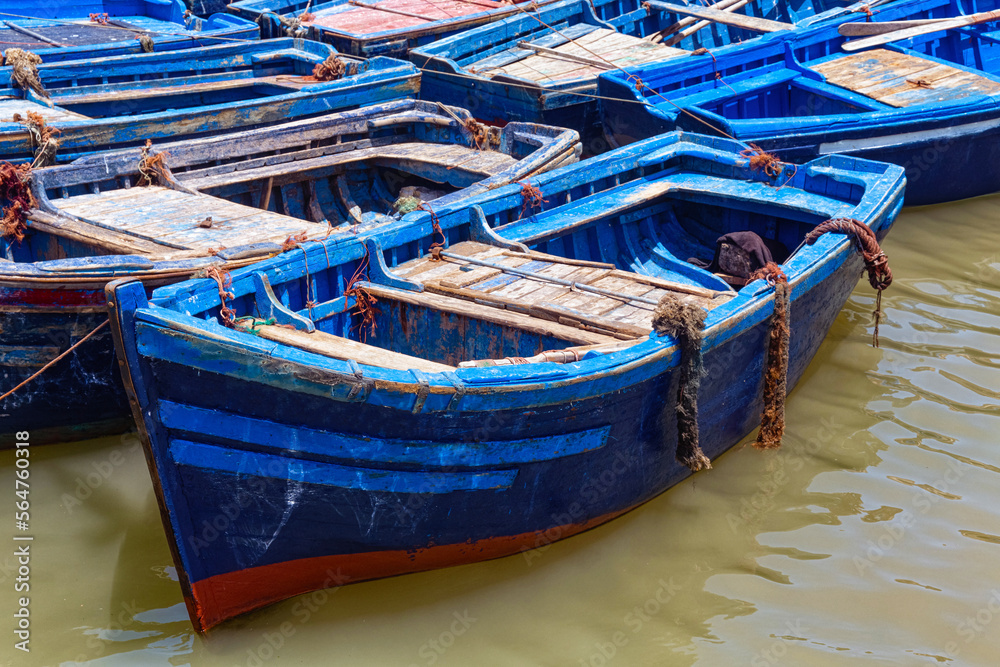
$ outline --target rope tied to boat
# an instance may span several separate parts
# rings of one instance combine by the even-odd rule
[[[206,277],[215,281],[218,287],[220,302],[220,314],[223,325],[229,328],[235,328],[235,310],[228,307],[227,302],[235,298],[234,293],[228,291],[232,284],[232,277],[230,273],[217,267],[213,266],[207,269],[205,273]]]
[[[782,172],[784,165],[773,153],[769,153],[760,148],[757,144],[749,143],[747,148],[740,152],[741,156],[748,159],[751,171],[761,171],[772,180],[778,177]]]
[[[441,242],[432,242],[429,248],[431,256],[431,261],[441,261],[441,254],[447,242],[447,239],[439,223],[439,219],[430,206],[422,202],[417,208],[429,213],[431,218],[433,232],[441,236]]]
[[[549,201],[544,199],[542,193],[538,187],[527,181],[518,182],[521,186],[522,208],[520,218],[524,218],[526,213],[530,210],[540,209],[542,204]]]
[[[862,222],[852,218],[833,218],[820,224],[806,235],[805,242],[812,246],[824,233],[836,233],[845,234],[853,240],[856,248],[862,255],[870,284],[877,292],[875,309],[872,314],[874,319],[873,347],[878,348],[879,323],[882,315],[881,306],[882,292],[891,285],[893,278],[887,257],[880,247],[874,231]]]
[[[701,378],[704,372],[702,348],[706,311],[697,305],[683,302],[672,294],[666,292],[657,304],[652,321],[653,328],[660,336],[669,335],[676,339],[681,353],[679,369],[678,393],[675,408],[677,423],[677,435],[676,460],[685,465],[693,472],[712,467],[710,461],[700,448],[699,439],[697,396]]]
[[[356,306],[362,320],[356,327],[362,342],[366,342],[369,331],[374,338],[377,325],[375,317],[378,312],[376,305],[379,300],[358,283],[369,281],[368,270],[370,263],[369,252],[366,245],[364,256],[347,285],[344,292],[345,299],[355,298]]]
[[[239,330],[259,337],[262,326],[273,326],[288,329],[295,330],[296,326],[289,324],[278,324],[275,317],[271,317],[266,319],[262,319],[252,316],[242,316],[234,320],[234,328],[238,328]]]
[[[492,142],[492,134],[488,127],[472,118],[468,118],[462,123],[465,130],[470,134],[476,149],[481,151],[490,150]]]
[[[0,220],[0,236],[6,239],[12,239],[20,243],[24,238],[24,234],[27,229],[27,212],[35,206],[35,201],[29,185],[31,168],[28,164],[15,166],[7,162],[0,162],[0,199],[4,204],[4,211],[3,216]]]
[[[151,139],[147,139],[145,144],[140,153],[140,158],[138,166],[138,170],[140,174],[138,186],[151,186],[155,183],[160,184],[166,177],[164,160],[169,155],[165,152],[160,152],[152,156],[149,154],[152,147]]]
[[[291,235],[284,240],[281,247],[281,252],[285,252],[297,248],[302,243],[306,242],[308,236],[307,232],[302,232],[295,235]]]
[[[70,354],[88,340],[109,324],[109,320],[106,319],[82,338],[56,357],[47,363],[39,370],[11,389],[0,396],[0,402],[13,394],[40,376],[61,360]]]
[[[144,33],[137,36],[136,38],[139,42],[143,52],[150,53],[154,52],[154,42],[151,36]]]
[[[18,113],[13,114],[12,121],[24,124],[28,131],[31,145],[35,150],[31,168],[39,168],[54,164],[59,142],[54,136],[61,131],[47,126],[44,117],[37,112],[27,111],[26,118],[22,118]]]
[[[763,400],[764,405],[761,417],[760,429],[754,446],[758,449],[774,449],[780,447],[785,426],[784,415],[785,400],[787,393],[787,373],[789,358],[790,332],[789,320],[791,288],[785,275],[778,264],[769,261],[765,266],[751,274],[750,280],[763,279],[774,288],[774,310],[768,335],[765,365]]]
[[[36,53],[17,48],[8,48],[2,55],[3,65],[12,67],[11,79],[15,86],[25,91],[32,90],[42,97],[49,98],[50,94],[45,89],[38,75],[37,65],[42,64],[42,58]]]
[[[852,13],[864,13],[866,16],[866,22],[871,22],[873,16],[876,12],[872,10],[869,4],[864,4],[860,6],[851,10]]]
[[[320,81],[333,81],[342,78],[347,69],[345,62],[334,54],[330,54],[323,62],[316,65],[313,70],[313,77]]]

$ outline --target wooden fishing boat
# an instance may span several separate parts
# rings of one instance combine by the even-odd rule
[[[13,162],[32,161],[36,166],[69,161],[91,153],[142,145],[146,140],[175,139],[201,136],[238,129],[257,127],[405,97],[415,97],[419,88],[419,73],[410,63],[382,57],[364,61],[338,57],[329,46],[309,41],[286,39],[223,45],[180,51],[107,58],[38,67],[38,77],[45,91],[17,89],[9,77],[6,92],[22,96],[0,96],[0,158]],[[48,127],[55,133],[45,140]]]
[[[305,37],[334,45],[338,51],[362,57],[381,55],[404,58],[410,49],[520,11],[509,2],[494,0],[335,0],[323,2],[308,0],[238,0],[228,5],[228,12],[256,21],[260,25],[262,38],[285,36]],[[522,0],[525,7],[531,4]]]
[[[787,161],[804,162],[825,154],[842,153],[905,166],[908,183],[906,202],[911,205],[938,203],[1000,191],[1000,62],[997,58],[1000,34],[995,22],[920,34],[858,50],[833,26],[811,29],[782,42],[775,40],[715,53],[715,57],[693,57],[680,64],[657,64],[626,70],[646,86],[640,94],[620,71],[601,75],[602,113],[605,133],[615,146],[674,129],[688,129],[722,134],[755,144]],[[955,17],[956,5],[942,0],[923,0],[884,6],[876,17],[879,22]],[[962,4],[971,12],[1000,8],[995,0]],[[875,23],[861,25],[876,30]]]
[[[181,0],[95,0],[80,6],[69,0],[47,0],[43,2],[26,2],[22,0],[0,0],[0,47],[4,51],[14,48],[35,52],[47,63],[151,51],[164,51],[259,39],[259,27],[251,21],[229,14],[218,13],[205,18],[192,17]]]
[[[775,32],[785,34],[799,26],[851,17],[851,8],[834,7],[834,2],[807,2],[723,0],[707,7],[654,0],[565,0],[530,13],[525,12],[424,45],[411,51],[411,60],[424,70],[422,87],[425,97],[467,107],[482,121],[502,124],[508,120],[554,123],[581,131],[600,126],[596,96],[599,73],[649,62],[674,61],[700,49],[715,49]]]
[[[31,182],[36,202],[21,241],[5,236],[0,268],[0,396],[20,384],[106,320],[103,286],[115,276],[130,275],[151,287],[181,280],[210,267],[230,268],[253,262],[317,237],[336,239],[401,216],[391,210],[397,199],[416,207],[415,197],[438,197],[443,202],[491,189],[575,160],[580,150],[577,132],[521,123],[487,133],[487,145],[477,145],[468,112],[435,104],[403,100],[268,128],[162,146],[166,170],[158,174],[159,185],[140,187],[139,151],[93,156],[66,166],[34,171]],[[31,430],[33,444],[120,431],[129,414],[106,328],[22,389],[0,401],[0,447],[12,445],[14,431]]]
[[[711,256],[719,234],[745,229],[792,249],[827,218],[852,217],[884,235],[901,206],[904,180],[899,167],[836,156],[774,170],[775,179],[750,165],[735,142],[674,132],[377,229],[360,239],[310,246],[231,274],[231,283],[199,279],[157,289],[150,304],[140,283],[116,280],[107,289],[115,340],[190,616],[199,632],[238,614],[312,589],[508,555],[544,545],[617,517],[691,474],[679,461],[676,407],[682,362],[700,348],[680,347],[653,319],[678,324],[661,310],[665,300],[704,314],[704,366],[696,423],[704,456],[715,458],[757,426],[761,409],[761,380],[775,288],[758,279],[735,291],[719,276],[678,258]],[[862,261],[846,236],[826,234],[780,259],[792,290],[788,387],[799,378],[857,281]]]

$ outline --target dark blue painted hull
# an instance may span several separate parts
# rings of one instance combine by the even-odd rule
[[[38,444],[69,441],[121,432],[127,429],[132,422],[127,399],[121,384],[110,331],[105,328],[21,390],[0,402],[0,448],[13,447],[16,431],[31,431],[33,442]],[[0,364],[0,386],[5,391],[24,381],[107,319],[104,309],[73,313],[70,307],[62,306],[58,312],[37,313],[28,309],[0,310],[0,330],[3,334],[0,352],[4,363]]]
[[[153,476],[192,620],[200,631],[237,614],[315,588],[501,556],[537,547],[604,522],[646,501],[691,474],[677,459],[676,397],[680,354],[672,338],[652,335],[625,349],[564,365],[545,363],[437,372],[393,370],[320,356],[219,326],[214,320],[219,296],[202,280],[156,292],[154,307],[134,284],[114,283],[108,289],[117,344],[129,367],[125,379],[148,451]],[[782,189],[762,185],[736,156],[736,144],[675,134],[533,179],[552,203],[546,219],[564,221],[538,237],[542,216],[518,219],[519,187],[502,188],[437,213],[446,243],[471,238],[469,216],[486,215],[510,241],[559,235],[581,251],[588,235],[578,213],[627,200],[640,157],[652,174],[680,184],[685,171],[731,179],[733,209],[724,221],[759,209],[758,222],[775,215],[817,216],[800,209],[805,201],[837,203],[884,235],[902,204],[901,170],[856,161],[828,160]],[[699,393],[700,442],[706,456],[718,456],[759,424],[765,348],[773,307],[773,291],[759,280],[710,312],[703,349],[706,372]],[[785,265],[792,289],[789,385],[799,379],[859,277],[862,263],[849,241],[827,237],[795,254]],[[382,256],[404,262],[437,235],[426,216],[375,233],[364,248],[346,242],[329,247],[329,266],[348,276],[354,265],[346,262],[383,247]],[[289,309],[301,307],[300,261],[261,264]],[[383,320],[378,336],[390,350],[400,328],[428,327],[413,334],[438,340],[439,332],[423,313],[400,314],[399,324]],[[235,309],[252,313],[251,270],[234,277]],[[310,279],[327,281],[312,258]],[[622,235],[636,215],[621,212]],[[708,216],[711,202],[728,195],[715,191],[702,209]],[[679,201],[701,196],[680,190]]]
[[[670,130],[713,131],[755,144],[787,161],[804,162],[825,154],[840,153],[897,164],[907,169],[907,205],[935,204],[1000,191],[1000,169],[996,161],[1000,122],[996,94],[974,94],[943,88],[937,99],[894,107],[829,83],[811,68],[840,55],[844,40],[833,26],[802,31],[786,43],[769,35],[754,46],[728,48],[698,62],[689,62],[680,67],[654,65],[630,71],[650,87],[644,94],[649,105],[635,104],[641,97],[621,73],[605,73],[599,81],[600,94],[610,98],[601,105],[604,133],[612,145],[620,145]],[[952,31],[929,34],[880,49],[932,61],[927,65],[950,65],[995,82],[1000,74],[998,49],[989,27],[978,31]],[[880,8],[879,21],[949,16],[957,13],[949,3],[933,0],[913,0]],[[985,0],[962,6],[968,12],[993,10],[998,6],[995,0]],[[777,91],[799,88],[810,92],[778,101]],[[691,113],[678,112],[678,105]]]

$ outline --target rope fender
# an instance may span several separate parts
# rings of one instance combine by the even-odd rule
[[[853,240],[856,247],[863,257],[870,285],[877,291],[875,309],[872,314],[874,318],[873,347],[878,348],[879,325],[882,313],[881,308],[882,291],[891,285],[893,277],[887,257],[878,244],[874,231],[862,222],[852,218],[833,218],[822,223],[806,235],[805,242],[812,246],[824,233],[836,233],[845,234]]]
[[[661,336],[669,335],[676,339],[681,351],[681,361],[679,367],[678,393],[675,408],[678,432],[677,436],[676,460],[685,465],[693,472],[713,467],[699,446],[697,395],[704,369],[703,364],[702,344],[704,327],[707,311],[696,305],[683,302],[668,292],[660,300],[655,310],[652,322],[654,330]]]
[[[775,288],[775,304],[768,336],[765,368],[763,398],[764,405],[761,417],[761,425],[754,447],[758,449],[775,449],[780,447],[785,425],[784,418],[784,410],[787,391],[787,373],[789,358],[790,330],[789,321],[790,288],[787,278],[779,266],[772,261],[751,275],[751,280],[762,279]]]

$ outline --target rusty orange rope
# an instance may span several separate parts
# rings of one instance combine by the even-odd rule
[[[231,328],[235,328],[235,310],[228,307],[226,301],[235,298],[234,294],[228,291],[232,284],[232,278],[230,273],[213,266],[208,268],[206,272],[206,276],[212,279],[217,283],[220,300],[220,315],[224,326]]]
[[[27,212],[35,206],[35,201],[28,184],[31,168],[26,163],[16,167],[7,162],[0,162],[0,200],[4,205],[3,215],[0,219],[0,236],[20,242],[24,239],[24,234],[27,229]]]
[[[377,326],[375,316],[378,310],[375,306],[379,300],[370,294],[365,288],[356,283],[369,281],[367,272],[370,262],[369,253],[366,246],[364,257],[346,287],[344,293],[345,298],[354,297],[356,301],[356,305],[361,315],[361,321],[356,327],[362,342],[366,341],[369,329],[374,337]]]
[[[529,209],[541,208],[541,204],[549,202],[543,196],[539,188],[527,181],[518,182],[521,186],[522,208],[520,218],[523,218]]]
[[[824,233],[836,233],[845,234],[853,240],[856,247],[863,257],[870,285],[877,291],[875,310],[873,312],[874,321],[873,346],[879,348],[878,335],[881,316],[881,299],[883,290],[890,286],[893,278],[887,257],[878,244],[874,231],[862,222],[852,218],[834,218],[820,224],[806,236],[805,242],[812,246]]]
[[[426,202],[422,202],[417,208],[429,213],[431,218],[433,232],[440,235],[442,241],[438,242],[432,242],[429,248],[432,261],[441,261],[440,252],[444,249],[447,239],[440,225],[436,214]]]

